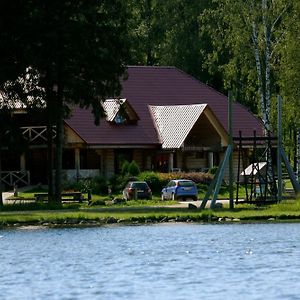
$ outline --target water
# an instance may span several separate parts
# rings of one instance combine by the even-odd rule
[[[300,299],[300,224],[235,224],[229,225],[164,224],[160,225],[134,226],[115,226],[94,228],[50,229],[31,227],[0,231],[0,299],[152,299],[244,299]]]

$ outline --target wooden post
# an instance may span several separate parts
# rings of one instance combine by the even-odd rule
[[[225,153],[224,159],[222,163],[219,167],[220,168],[220,172],[217,177],[215,184],[215,188],[213,194],[210,207],[213,208],[215,207],[216,202],[219,191],[224,177],[224,173],[227,166],[228,164],[229,166],[230,155],[232,155],[232,151],[233,151],[232,145],[228,145],[227,149]],[[232,192],[232,197],[230,201],[232,201],[232,206],[233,204],[233,194]]]
[[[277,143],[277,175],[278,187],[277,200],[279,203],[282,199],[282,173],[281,158],[281,154],[280,150],[282,146],[282,121],[281,123],[282,117],[282,100],[280,95],[278,95],[277,100],[278,119],[277,122],[277,136],[278,134]]]
[[[300,180],[300,130],[297,130],[297,179],[299,183]]]
[[[210,169],[214,167],[214,153],[210,151],[209,153],[208,151],[208,168]]]
[[[232,95],[231,91],[229,91],[228,96],[228,124],[229,140],[229,144],[231,147],[232,151],[230,152],[229,161],[229,192],[230,200],[229,198],[230,204],[230,209],[231,209],[235,208],[234,207],[233,183],[233,141],[232,134],[233,136],[232,127]]]
[[[75,164],[76,176],[77,182],[80,176],[80,148],[75,148]]]
[[[22,153],[20,157],[20,169],[21,171],[25,171],[26,169],[26,160],[25,153]]]
[[[174,155],[172,151],[169,155],[169,161],[168,172],[171,172],[173,170],[174,166]]]

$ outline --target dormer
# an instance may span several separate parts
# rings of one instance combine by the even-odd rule
[[[119,125],[136,124],[139,119],[139,117],[130,104],[127,99],[107,99],[103,102],[103,106],[106,116],[106,120],[109,122],[113,124]]]

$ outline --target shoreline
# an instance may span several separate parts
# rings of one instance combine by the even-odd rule
[[[179,217],[175,218],[164,216],[165,217],[151,219],[147,217],[143,218],[142,217],[129,219],[121,219],[110,217],[96,220],[74,219],[47,220],[39,221],[41,220],[22,222],[0,222],[0,230],[11,229],[17,229],[22,227],[49,228],[76,228],[99,227],[110,225],[132,226],[137,225],[169,224],[177,224],[181,223],[188,224],[204,224],[202,225],[211,224],[219,225],[232,224],[252,224],[254,223],[259,224],[282,223],[300,223],[300,216],[271,217],[265,218],[261,217],[245,218],[241,219],[237,218],[222,218],[214,217],[206,219],[202,218],[191,218]]]
[[[62,227],[88,227],[102,226],[111,224],[130,225],[156,224],[163,223],[179,223],[212,224],[230,224],[257,223],[300,222],[300,201],[294,200],[266,206],[256,206],[242,205],[233,209],[229,209],[226,204],[215,209],[208,208],[199,210],[200,202],[187,202],[168,205],[128,205],[118,204],[110,206],[101,206],[69,205],[64,207],[54,208],[43,206],[23,206],[0,210],[0,229],[13,228],[24,226],[39,226],[55,228]]]

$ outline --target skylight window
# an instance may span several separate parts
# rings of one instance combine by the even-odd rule
[[[108,99],[103,103],[103,107],[105,111],[106,115],[106,119],[107,121],[118,125],[129,124],[133,125],[136,124],[139,119],[139,117],[126,99]]]
[[[114,119],[114,122],[117,124],[122,124],[126,123],[126,118],[119,113],[118,112]]]

